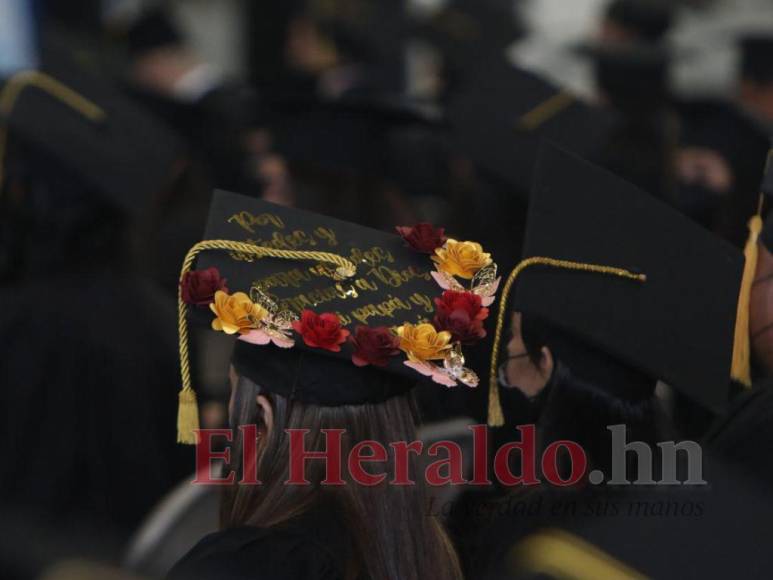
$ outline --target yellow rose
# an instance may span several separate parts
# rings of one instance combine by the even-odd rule
[[[451,333],[446,331],[438,332],[432,324],[424,323],[417,325],[407,323],[400,327],[396,331],[400,340],[399,348],[405,352],[411,362],[423,362],[431,360],[441,360],[445,358],[445,354],[451,347]]]
[[[453,276],[458,276],[465,279],[472,279],[478,271],[492,263],[491,255],[484,252],[482,246],[475,242],[460,242],[449,238],[444,246],[436,249],[432,260],[436,263],[439,270]]]
[[[252,302],[247,294],[240,292],[230,295],[223,291],[216,291],[213,303],[209,305],[216,317],[212,322],[212,328],[217,331],[222,331],[228,334],[245,334],[255,327],[256,323],[266,316],[267,312],[264,308]]]

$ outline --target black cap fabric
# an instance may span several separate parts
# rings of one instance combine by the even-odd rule
[[[593,61],[597,89],[605,99],[609,100],[612,104],[626,110],[632,109],[639,110],[660,107],[669,95],[669,67],[673,54],[667,49],[640,44],[622,45],[585,44],[578,46],[578,54]]]
[[[606,18],[625,28],[635,35],[637,40],[648,42],[658,42],[667,34],[672,25],[674,14],[674,6],[665,0],[613,0],[606,9]]]
[[[445,3],[441,9],[425,15],[417,11],[414,15],[416,20],[415,34],[425,39],[438,48],[449,61],[449,65],[453,72],[462,75],[462,82],[466,82],[466,75],[479,67],[483,57],[487,61],[492,57],[501,56],[507,47],[518,39],[522,31],[516,19],[512,4],[488,0],[452,0]]]
[[[130,55],[135,57],[159,48],[182,45],[182,36],[167,12],[162,7],[155,7],[141,15],[132,25],[126,34],[127,48]]]
[[[647,278],[642,282],[619,276],[539,266],[524,269],[515,283],[512,309],[539,317],[593,348],[653,379],[663,380],[695,401],[716,410],[727,402],[735,321],[744,258],[740,252],[644,192],[610,174],[555,147],[546,146],[542,149],[530,205],[524,247],[524,258],[541,257],[624,269]]]
[[[205,236],[205,240],[226,240],[270,247],[281,251],[326,252],[348,259],[357,268],[352,276],[342,280],[331,277],[336,266],[307,255],[255,258],[242,251],[203,250],[198,255],[196,271],[216,267],[231,297],[242,291],[260,305],[267,295],[275,308],[275,319],[289,320],[295,315],[298,326],[285,325],[285,338],[277,341],[247,342],[248,335],[237,341],[233,362],[237,370],[270,391],[307,402],[330,406],[381,401],[410,388],[430,374],[407,364],[406,353],[394,345],[383,361],[363,365],[353,357],[357,346],[348,339],[358,339],[358,327],[395,329],[407,323],[414,325],[435,324],[436,300],[443,293],[431,255],[412,249],[400,236],[218,190],[214,195]],[[305,310],[316,314],[335,313],[349,337],[332,349],[309,343],[301,326],[307,323]],[[210,309],[195,309],[197,316],[211,322],[223,295]],[[434,359],[436,371],[450,361],[450,346]],[[469,374],[457,383],[441,379],[435,381],[448,386],[464,383]],[[444,341],[456,347],[456,338],[447,333]],[[486,333],[478,326],[480,339]],[[484,319],[487,311],[479,313]]]
[[[531,186],[540,143],[543,139],[552,141],[581,156],[594,158],[605,144],[616,119],[614,114],[588,106],[564,91],[535,75],[512,66],[502,59],[489,61],[478,69],[474,78],[470,78],[449,103],[447,114],[453,135],[452,146],[457,150],[468,155],[483,172],[508,183],[515,193],[527,197]]]
[[[769,34],[756,34],[749,35],[741,39],[741,61],[740,66],[742,78],[762,84],[767,84],[773,82],[773,35]]]
[[[274,136],[274,149],[292,162],[298,162],[330,171],[366,175],[381,175],[386,171],[388,137],[391,130],[400,127],[433,127],[441,124],[443,120],[439,116],[403,100],[384,97],[349,97],[336,100],[328,100],[304,97],[296,95],[284,95],[273,99],[269,105],[272,110],[271,128]]]
[[[7,98],[3,118],[8,130],[10,143],[21,142],[27,152],[41,151],[43,159],[54,159],[112,204],[131,215],[139,214],[148,207],[153,197],[172,181],[176,164],[182,154],[181,144],[177,137],[108,84],[86,73],[61,54],[49,56],[40,71],[21,72],[7,80],[2,89]]]
[[[746,578],[764,578],[770,575],[771,557],[769,547],[773,535],[768,524],[773,514],[773,506],[768,495],[721,464],[712,464],[716,469],[703,476],[708,480],[708,485],[656,487],[636,486],[625,494],[585,503],[585,513],[598,513],[604,516],[579,518],[564,529],[545,529],[515,545],[509,554],[510,574],[503,576],[512,580],[573,578],[580,580],[607,578],[624,580],[703,578],[728,578],[740,575]]]

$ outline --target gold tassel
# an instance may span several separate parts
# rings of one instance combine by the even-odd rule
[[[199,430],[199,417],[197,401],[195,393],[192,389],[187,389],[183,388],[179,393],[179,400],[177,426],[177,442],[191,445],[197,443],[195,430]]]
[[[349,260],[338,255],[324,252],[284,250],[227,240],[206,240],[198,243],[191,248],[186,256],[181,269],[180,282],[190,270],[197,256],[201,251],[214,250],[236,252],[255,258],[271,257],[283,259],[302,260],[313,260],[336,265],[335,276],[344,279],[356,276],[356,266]],[[177,429],[177,442],[185,444],[196,444],[197,440],[195,430],[199,428],[199,415],[195,392],[192,387],[187,314],[187,306],[182,297],[181,287],[178,291],[178,330],[180,365],[182,387],[179,394]]]
[[[748,224],[749,234],[744,250],[745,262],[739,295],[737,310],[732,358],[731,373],[732,378],[747,387],[751,387],[751,358],[749,328],[751,290],[756,271],[758,259],[758,239],[763,226],[761,213],[764,197],[760,195],[760,201],[757,214],[750,219]]]
[[[489,427],[500,427],[504,425],[504,417],[499,394],[498,381],[494,380],[489,382],[488,413],[487,422]]]

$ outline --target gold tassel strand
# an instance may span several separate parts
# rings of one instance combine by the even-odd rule
[[[505,283],[500,299],[491,358],[489,377],[489,388],[488,415],[487,422],[490,427],[500,427],[504,425],[504,416],[502,411],[497,378],[498,360],[504,329],[505,318],[508,311],[507,306],[508,299],[513,285],[520,274],[529,267],[537,265],[560,269],[595,273],[605,275],[618,277],[644,283],[647,275],[634,273],[621,268],[584,263],[545,257],[532,257],[522,261],[512,270]]]
[[[758,245],[758,239],[763,227],[763,221],[761,216],[764,200],[764,195],[760,195],[757,213],[748,222],[749,235],[744,250],[745,261],[738,302],[734,338],[731,369],[731,378],[747,387],[751,387],[751,353],[749,329],[750,321],[750,309],[751,291],[757,267],[759,250]]]
[[[292,260],[311,260],[337,265],[336,274],[342,278],[352,277],[356,272],[356,267],[352,262],[341,256],[332,253],[311,251],[297,251],[283,250],[241,242],[226,240],[207,240],[194,245],[188,252],[181,268],[180,281],[191,269],[197,255],[202,251],[215,250],[236,252],[257,258],[269,257]],[[179,395],[177,426],[177,442],[185,444],[196,444],[196,432],[199,428],[199,416],[196,395],[191,383],[187,313],[188,308],[182,298],[182,290],[178,287],[178,328],[181,377],[182,385]]]
[[[516,129],[527,131],[534,131],[547,122],[560,114],[574,104],[576,100],[571,94],[561,91],[552,96],[522,116],[518,121],[516,125]]]
[[[4,183],[5,156],[8,137],[7,125],[11,114],[23,90],[28,87],[34,87],[57,99],[93,122],[102,122],[106,116],[104,111],[94,103],[49,75],[36,70],[24,70],[16,73],[7,79],[0,92],[0,163],[0,193]]]

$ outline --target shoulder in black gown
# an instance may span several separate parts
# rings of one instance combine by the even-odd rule
[[[208,535],[174,566],[167,577],[170,580],[250,579],[261,580],[343,580],[347,562],[351,556],[351,548],[348,534],[338,519],[329,509],[317,509],[278,526],[269,528],[245,527],[231,528]]]

